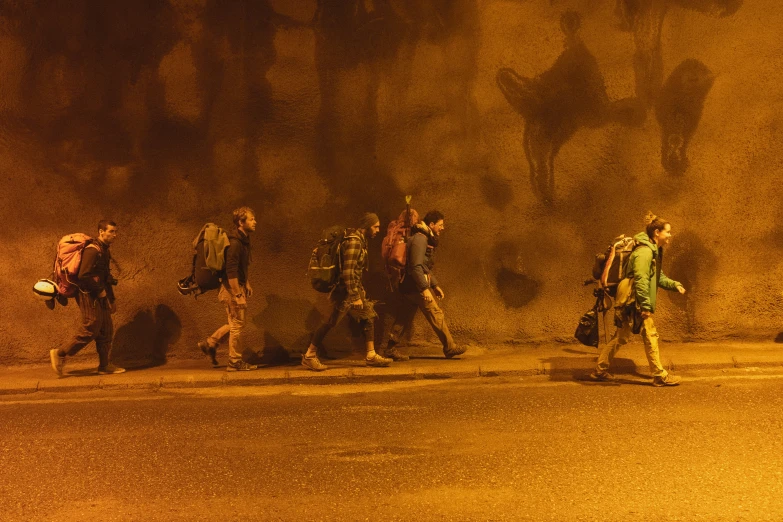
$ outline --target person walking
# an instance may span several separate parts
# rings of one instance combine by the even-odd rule
[[[50,359],[52,367],[57,374],[62,377],[66,359],[75,355],[83,348],[94,341],[99,358],[98,374],[118,374],[126,371],[110,362],[114,331],[112,316],[116,311],[116,304],[113,286],[116,282],[111,273],[110,263],[111,261],[110,246],[117,238],[117,226],[114,221],[101,220],[98,225],[98,238],[85,246],[82,254],[78,277],[78,291],[75,297],[81,316],[81,325],[74,338],[67,346],[50,350]]]
[[[367,267],[367,241],[377,235],[380,229],[379,217],[373,213],[367,213],[362,216],[357,229],[347,229],[339,247],[342,263],[339,281],[330,296],[333,306],[329,319],[320,326],[314,333],[307,351],[302,358],[302,366],[314,371],[322,371],[329,368],[319,360],[318,352],[323,349],[323,340],[328,333],[347,316],[361,326],[364,335],[366,351],[365,365],[373,367],[386,367],[393,361],[376,353],[374,341],[374,323],[377,316],[373,302],[367,299],[362,280],[362,276]]]
[[[595,371],[590,376],[591,380],[606,381],[614,378],[608,371],[614,357],[621,346],[627,344],[632,334],[641,334],[644,343],[646,355],[653,378],[653,385],[658,387],[679,385],[681,381],[680,377],[672,375],[662,366],[659,353],[659,338],[654,319],[656,308],[657,288],[686,294],[686,290],[681,283],[668,278],[662,271],[663,249],[670,244],[672,238],[671,225],[668,221],[648,212],[646,230],[633,237],[637,244],[629,258],[624,279],[618,285],[615,304],[615,319],[618,329],[613,338],[604,346],[599,355]]]

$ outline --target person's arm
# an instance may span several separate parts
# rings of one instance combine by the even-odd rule
[[[246,300],[238,281],[242,246],[240,240],[232,239],[227,247],[225,255],[226,274],[226,278],[228,282],[231,294],[240,306],[246,305]]]
[[[78,275],[79,285],[81,289],[88,292],[95,297],[103,297],[105,294],[105,285],[100,277],[96,277],[95,268],[100,252],[98,247],[89,245],[83,249],[79,273]]]
[[[642,312],[651,313],[652,307],[650,297],[650,284],[653,254],[651,249],[643,246],[634,251],[631,259],[634,277],[634,284],[636,296],[636,300]]]
[[[421,234],[414,234],[409,241],[408,257],[409,273],[413,278],[419,293],[429,289],[430,287],[425,270],[427,240],[425,236]]]
[[[677,291],[681,293],[685,293],[683,285],[679,282],[673,280],[669,278],[662,272],[661,272],[659,281],[658,286],[666,290],[671,291]]]
[[[341,278],[346,289],[347,293],[346,299],[358,307],[357,300],[360,304],[362,297],[361,288],[361,274],[356,275],[356,268],[361,251],[361,241],[357,238],[351,237],[343,241],[340,247],[342,258]]]

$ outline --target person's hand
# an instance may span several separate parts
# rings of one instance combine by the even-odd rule
[[[248,280],[245,285],[245,289],[247,297],[251,297],[253,293],[253,289]]]
[[[364,305],[363,306],[363,302],[361,298],[359,298],[352,302],[352,307],[355,309],[362,309]]]
[[[681,294],[685,294],[686,293],[686,289],[681,285],[677,285],[676,287],[677,291]]]
[[[428,303],[433,301],[434,298],[430,289],[426,289],[421,293],[422,299],[423,297],[424,302]]]
[[[652,317],[652,313],[649,311],[642,311],[641,314],[642,319],[645,320],[651,317]]]
[[[435,297],[439,299],[443,299],[445,296],[445,294],[442,289],[438,286],[433,289],[434,295]]]
[[[106,298],[107,296],[105,289],[99,294],[98,298]]]

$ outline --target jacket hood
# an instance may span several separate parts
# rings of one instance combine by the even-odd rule
[[[658,250],[657,246],[649,237],[646,232],[640,232],[634,236],[634,239],[637,243],[642,244],[651,248],[653,252],[654,257],[657,256]]]

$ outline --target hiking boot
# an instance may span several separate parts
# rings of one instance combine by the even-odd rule
[[[98,374],[106,375],[109,374],[118,374],[123,373],[126,371],[124,368],[118,367],[110,363],[105,366],[98,366]]]
[[[321,363],[317,355],[313,357],[308,357],[303,354],[301,362],[302,366],[313,371],[323,371],[329,368]]]
[[[410,357],[401,353],[395,348],[387,348],[383,353],[383,357],[391,359],[396,362],[409,361]]]
[[[604,371],[600,371],[596,370],[589,375],[589,379],[595,381],[602,382],[614,380],[614,376],[608,372]]]
[[[257,365],[252,365],[244,361],[240,361],[236,363],[229,363],[226,368],[226,371],[230,372],[243,371],[250,371],[259,369]]]
[[[393,362],[391,358],[386,358],[376,353],[373,357],[364,359],[366,366],[373,367],[386,367]]]
[[[465,346],[461,347],[454,347],[454,348],[450,350],[444,347],[443,352],[445,357],[448,359],[452,358],[458,355],[460,355],[466,352],[467,348],[468,347]]]
[[[50,359],[52,367],[59,376],[63,376],[63,370],[65,362],[65,356],[58,356],[58,349],[51,349],[50,352]]]
[[[201,341],[196,345],[199,347],[203,354],[209,357],[213,366],[218,366],[219,364],[216,358],[216,347],[210,347],[207,341]]]
[[[670,386],[676,386],[680,384],[681,380],[680,376],[675,376],[671,374],[667,373],[664,377],[656,376],[653,379],[653,386],[657,387]]]

